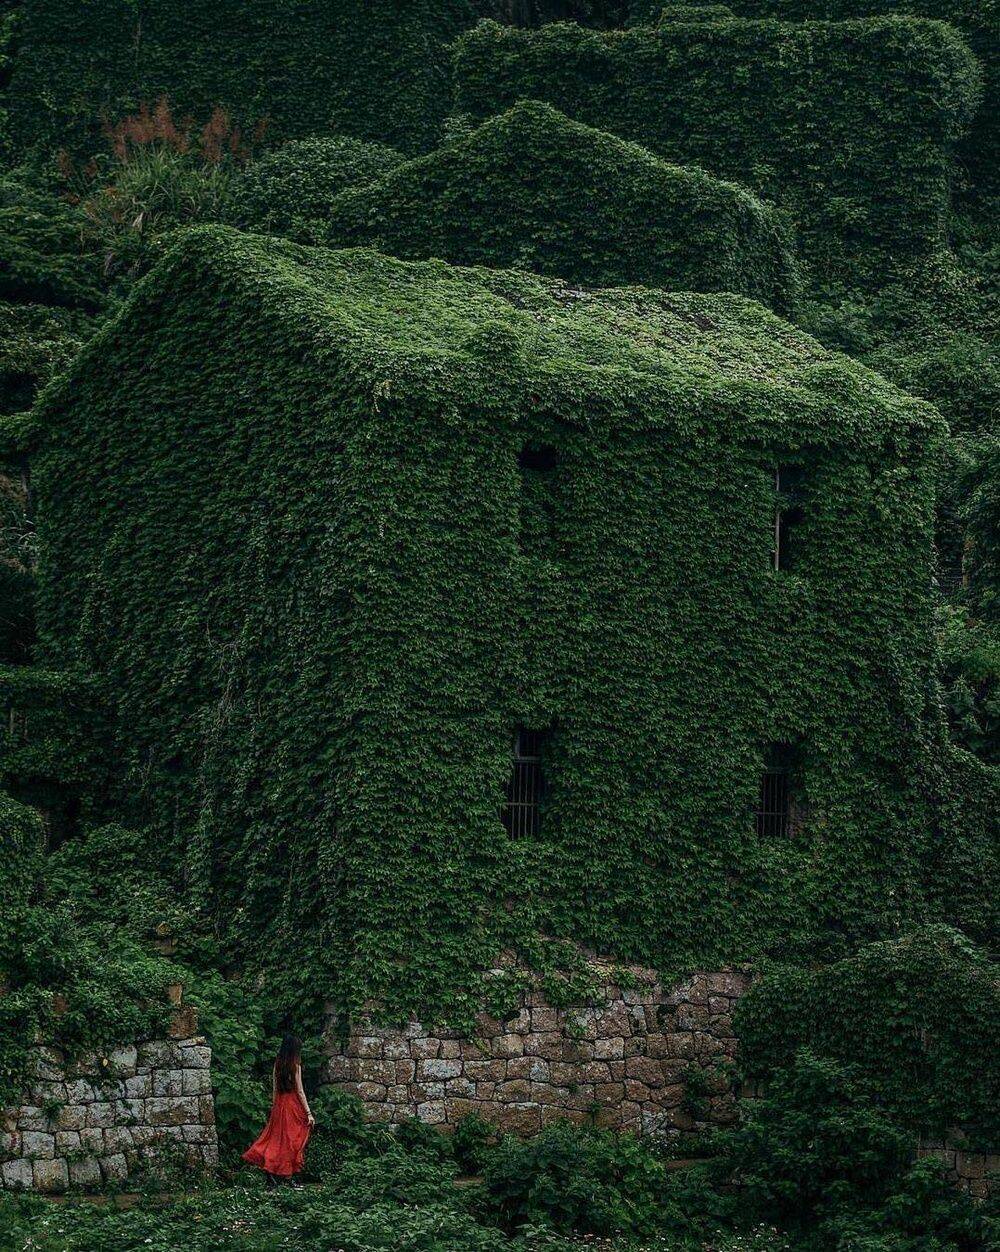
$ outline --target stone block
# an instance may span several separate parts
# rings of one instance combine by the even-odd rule
[[[530,1009],[530,1033],[551,1033],[560,1031],[559,1013],[554,1007],[541,1006]]]
[[[92,1083],[81,1078],[66,1082],[67,1102],[73,1104],[82,1104],[93,1102],[97,1097]]]
[[[63,1104],[67,1102],[66,1082],[42,1081],[34,1084],[31,1089],[31,1098],[29,1103],[40,1106],[50,1103]]]
[[[624,1055],[624,1038],[611,1036],[597,1039],[594,1043],[594,1058],[600,1060],[621,1059]]]
[[[48,1047],[39,1047],[33,1049],[28,1063],[29,1067],[28,1071],[34,1079],[45,1081],[61,1081],[64,1077],[64,1057],[60,1050]]]
[[[395,1062],[390,1060],[362,1058],[357,1061],[356,1068],[356,1077],[359,1083],[376,1083],[387,1086],[395,1083],[396,1077]],[[439,1062],[427,1062],[427,1064],[436,1064]]]
[[[475,1093],[475,1084],[464,1076],[460,1076],[445,1082],[446,1098],[471,1098]]]
[[[180,1049],[177,1044],[163,1039],[142,1044],[137,1049],[137,1065],[145,1066],[153,1069],[162,1068],[170,1068],[181,1062]]]
[[[207,1070],[184,1069],[182,1073],[182,1095],[198,1095],[209,1094],[212,1089],[211,1072]]]
[[[108,1056],[109,1068],[114,1077],[125,1079],[135,1074],[138,1061],[138,1052],[135,1046],[128,1045],[113,1049]]]
[[[0,1167],[0,1176],[4,1188],[15,1190],[30,1189],[33,1184],[33,1173],[32,1162],[23,1158],[4,1162]]]
[[[337,1055],[328,1058],[323,1068],[323,1082],[331,1084],[350,1080],[351,1060],[345,1056]]]
[[[564,1107],[566,1102],[566,1093],[562,1089],[554,1087],[547,1082],[531,1082],[530,1087],[530,1101],[544,1107],[547,1106]]]
[[[181,1137],[185,1143],[192,1144],[198,1144],[203,1142],[205,1138],[205,1128],[198,1124],[181,1126]]]
[[[597,1021],[596,1012],[593,1008],[566,1009],[566,1032],[571,1038],[591,1041],[597,1038]]]
[[[405,1084],[413,1081],[416,1073],[416,1064],[413,1060],[406,1059],[394,1061],[394,1079],[397,1084]]]
[[[624,1083],[594,1083],[594,1101],[603,1106],[620,1106],[625,1096]]]
[[[532,1066],[537,1064],[548,1065],[540,1058],[524,1056],[512,1058],[506,1062],[506,1079],[530,1079]]]
[[[445,1101],[445,1116],[448,1123],[456,1124],[477,1110],[478,1106],[476,1102],[469,1099],[448,1097]]]
[[[80,1160],[70,1161],[68,1167],[70,1184],[75,1187],[86,1188],[95,1188],[100,1186],[102,1181],[100,1166],[98,1160],[93,1157],[87,1157]]]
[[[652,1094],[651,1090],[646,1084],[633,1079],[626,1079],[624,1083],[624,1092],[628,1100],[644,1104],[649,1102]]]
[[[511,1033],[523,1035],[529,1032],[532,1028],[532,1010],[526,1007],[522,1007],[513,1014],[503,1019],[501,1033]]]
[[[148,1100],[122,1098],[112,1102],[113,1122],[129,1125],[146,1120]]]
[[[52,1159],[55,1154],[55,1139],[54,1134],[34,1131],[24,1131],[21,1136],[21,1149],[24,1156],[33,1159]]]
[[[443,1101],[427,1101],[418,1104],[416,1110],[417,1117],[422,1121],[429,1124],[442,1124],[446,1119],[445,1105]]]
[[[55,1132],[55,1147],[58,1155],[63,1155],[80,1150],[81,1146],[80,1132],[73,1130],[60,1130]]]
[[[134,1139],[130,1128],[126,1126],[117,1126],[106,1129],[104,1133],[105,1149],[105,1155],[113,1155],[126,1152],[132,1149],[134,1145]]]
[[[121,1154],[111,1154],[101,1159],[100,1165],[104,1183],[120,1182],[125,1181],[128,1175],[128,1168],[125,1156]]]
[[[611,1081],[611,1075],[608,1063],[601,1061],[588,1061],[578,1067],[579,1079],[583,1081],[597,1083],[606,1083]]]
[[[413,1057],[419,1060],[434,1058],[439,1055],[441,1041],[437,1038],[425,1037],[411,1040],[411,1053]]]
[[[373,1035],[363,1035],[357,1037],[356,1042],[357,1053],[358,1057],[375,1058],[381,1058],[383,1054],[383,1038]]]
[[[66,1161],[62,1159],[36,1159],[32,1165],[33,1185],[35,1190],[44,1193],[58,1193],[66,1190],[69,1184],[69,1173]]]
[[[82,1149],[96,1156],[103,1154],[104,1148],[104,1132],[102,1128],[88,1127],[82,1129],[78,1132]]]
[[[198,1099],[194,1097],[154,1098],[146,1102],[146,1114],[150,1125],[179,1125],[200,1120],[198,1114],[199,1108]]]
[[[199,1114],[197,1120],[206,1125],[215,1125],[216,1120],[214,1104],[214,1099],[210,1096],[203,1096],[198,1099]]]
[[[528,1060],[527,1077],[533,1082],[546,1083],[550,1081],[550,1063],[539,1057],[524,1058]],[[516,1075],[510,1074],[511,1078]],[[514,1064],[509,1062],[508,1065]]]
[[[48,1130],[49,1120],[41,1108],[33,1105],[22,1105],[17,1113],[16,1126],[19,1130],[43,1131]]]
[[[508,1080],[498,1085],[495,1096],[497,1100],[503,1103],[525,1103],[529,1101],[531,1094],[530,1083],[526,1080]]]
[[[536,1105],[532,1104],[508,1105],[503,1111],[502,1118],[502,1125],[513,1134],[527,1136],[537,1133],[541,1128],[541,1109]]]
[[[509,1058],[524,1055],[524,1043],[520,1035],[507,1034],[498,1036],[492,1040],[491,1049],[492,1055],[497,1058]]]
[[[440,1058],[450,1060],[458,1060],[461,1056],[461,1048],[460,1041],[453,1039],[446,1039],[441,1041],[439,1056]]]
[[[217,1145],[213,1144],[206,1144],[202,1146],[202,1154],[203,1164],[205,1168],[211,1170],[217,1168],[219,1163],[219,1153]]]
[[[153,1094],[152,1074],[137,1074],[125,1079],[125,1096],[130,1099],[138,1099],[147,1097]]]
[[[357,1085],[357,1093],[362,1100],[366,1102],[373,1101],[384,1101],[387,1089],[385,1084],[366,1081],[360,1081]]]
[[[171,1097],[180,1096],[183,1091],[183,1070],[159,1069],[152,1072],[152,1093],[154,1097]]]
[[[633,1032],[633,1021],[626,1006],[621,1003],[609,1005],[600,1012],[596,1018],[596,1030],[597,1038],[622,1037]],[[641,1030],[645,1031],[645,1017],[643,1013]]]
[[[408,1059],[411,1055],[410,1050],[410,1042],[404,1039],[394,1038],[385,1040],[383,1054],[387,1059],[396,1060]]]
[[[467,1077],[474,1081],[483,1081],[498,1082],[504,1080],[507,1075],[507,1062],[503,1060],[494,1060],[472,1060],[466,1061],[464,1071]]]
[[[462,1073],[462,1064],[460,1060],[426,1059],[417,1063],[417,1081],[426,1079],[441,1080],[457,1077]]]
[[[197,1028],[197,1012],[193,1005],[179,1005],[173,1012],[167,1032],[171,1039],[183,1039],[192,1035]]]

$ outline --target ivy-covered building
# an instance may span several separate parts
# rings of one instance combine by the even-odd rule
[[[746,297],[622,289],[591,292],[527,274],[391,259],[366,250],[325,251],[215,228],[190,232],[90,344],[37,410],[33,467],[41,546],[39,620],[46,663],[97,676],[110,718],[103,806],[147,831],[149,844],[216,905],[224,933],[351,1001],[376,993],[397,1006],[445,1009],[506,946],[538,956],[537,935],[564,936],[617,956],[673,966],[834,945],[919,907],[924,854],[934,458],[942,428],[934,410],[818,344]]]

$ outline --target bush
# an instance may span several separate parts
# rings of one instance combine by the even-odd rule
[[[637,1138],[596,1129],[580,1130],[566,1123],[557,1123],[525,1142],[508,1135],[485,1158],[483,1171],[485,1208],[504,1229],[515,1230],[528,1224],[549,1223],[559,1232],[603,1235],[652,1233],[661,1223],[660,1209],[667,1189],[667,1173],[662,1160]]]
[[[957,1125],[989,1151],[1000,1141],[1000,1051],[993,1045],[1000,1036],[1000,981],[997,966],[988,953],[946,926],[928,926],[898,940],[870,943],[848,958],[814,970],[773,969],[740,1001],[735,1018],[744,1068],[755,1078],[769,1084],[782,1074],[800,1048],[807,1047],[817,1062],[810,1068],[800,1067],[788,1094],[800,1103],[810,1074],[823,1079],[822,1063],[850,1066],[852,1098],[881,1110],[908,1129],[911,1142],[919,1130],[940,1135]]]
[[[722,1151],[714,1166],[718,1180],[737,1187],[741,1221],[774,1221],[802,1238],[804,1248],[852,1248],[944,1251],[983,1247],[992,1219],[964,1194],[950,1187],[943,1178],[943,1167],[930,1160],[914,1162],[915,1135],[874,1103],[857,1068],[819,1057],[804,1047],[785,1066],[771,1074],[765,1098],[745,1104],[743,1125],[718,1136]]]

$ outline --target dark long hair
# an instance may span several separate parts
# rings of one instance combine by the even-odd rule
[[[301,1040],[293,1034],[287,1034],[283,1037],[274,1065],[277,1087],[280,1092],[292,1092],[295,1088],[295,1073],[301,1057]]]

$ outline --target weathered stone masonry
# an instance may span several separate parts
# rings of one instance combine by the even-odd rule
[[[58,1049],[39,1046],[32,1053],[32,1080],[22,1105],[0,1111],[0,1187],[51,1192],[123,1181],[141,1167],[172,1162],[199,1169],[212,1168],[219,1162],[210,1069],[211,1053],[203,1036],[192,1036],[117,1048],[103,1056],[91,1054],[68,1064]]]
[[[633,968],[628,988],[613,983],[605,969],[590,1004],[557,1010],[537,991],[528,993],[517,1013],[503,1022],[480,1014],[473,1039],[410,1022],[404,1029],[379,1028],[362,1019],[341,1047],[331,1023],[324,1080],[359,1095],[372,1118],[395,1122],[413,1117],[448,1128],[473,1111],[515,1132],[529,1134],[559,1118],[668,1136],[734,1120],[736,1104],[725,1065],[736,1056],[731,1011],[750,978],[735,969],[694,975],[674,989],[664,989],[652,971]]]

